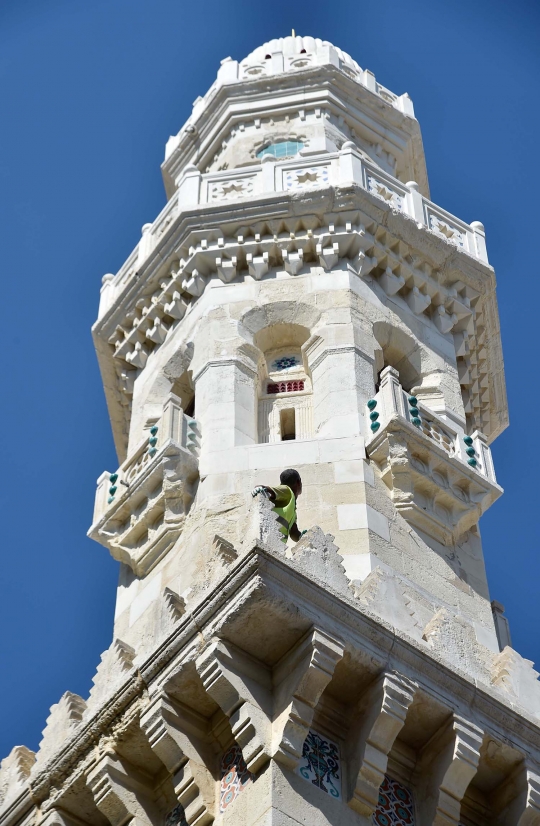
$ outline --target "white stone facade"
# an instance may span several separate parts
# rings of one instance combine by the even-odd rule
[[[393,95],[338,48],[313,38],[290,37],[264,44],[241,63],[223,60],[215,83],[168,146],[162,170],[169,201],[118,273],[105,276],[94,335],[121,466],[99,478],[91,536],[107,547],[121,566],[113,640],[101,660],[88,701],[67,692],[51,710],[37,757],[21,745],[0,767],[0,821],[3,826],[57,821],[72,826],[207,824],[461,824],[468,826],[540,824],[540,687],[532,664],[512,649],[503,607],[490,600],[477,521],[500,494],[488,445],[508,423],[493,269],[488,262],[482,224],[466,224],[430,201],[421,136],[409,97]],[[297,516],[305,537],[284,547],[268,502],[250,497],[254,485],[276,483],[285,467],[298,468],[304,483]]]

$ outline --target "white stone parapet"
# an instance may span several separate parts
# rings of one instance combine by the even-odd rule
[[[181,533],[186,512],[193,498],[192,486],[198,475],[198,457],[200,445],[200,435],[197,422],[183,412],[180,401],[173,393],[165,401],[161,418],[150,428],[149,433],[113,474],[105,472],[98,478],[93,521],[89,535],[108,548],[113,557],[128,564],[140,575],[147,573],[161,559]]]
[[[405,184],[365,159],[352,142],[347,142],[339,153],[324,153],[303,157],[301,153],[294,158],[280,161],[268,156],[260,163],[247,167],[203,174],[192,165],[186,167],[177,182],[176,192],[152,224],[144,224],[140,243],[113,279],[108,275],[101,294],[100,317],[107,311],[126,284],[134,278],[136,272],[184,210],[203,205],[209,205],[247,198],[252,201],[272,193],[297,191],[306,189],[355,184],[379,198],[398,212],[411,217],[421,228],[426,228],[444,240],[483,262],[488,263],[483,225],[479,221],[468,224],[435,204],[421,194],[415,182]]]
[[[451,422],[437,415],[410,393],[406,393],[400,384],[398,371],[389,366],[382,371],[380,390],[367,404],[369,411],[369,433],[365,452],[375,462],[386,484],[395,507],[408,522],[443,544],[451,544],[477,523],[481,515],[503,492],[496,482],[490,449],[484,436],[476,430],[470,437]]]
[[[369,404],[371,413],[376,414],[370,422],[370,431],[367,436],[367,446],[376,438],[380,429],[384,429],[392,417],[397,417],[412,424],[435,444],[443,449],[449,456],[467,464],[495,484],[496,480],[490,448],[484,435],[476,430],[470,437],[452,422],[436,414],[414,396],[403,389],[399,382],[399,375],[394,368],[388,367],[382,372],[380,390],[373,398],[374,405]],[[413,414],[416,409],[418,415]]]

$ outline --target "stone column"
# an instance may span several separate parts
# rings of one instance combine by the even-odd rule
[[[322,335],[312,336],[302,348],[305,361],[312,377],[313,387],[313,416],[314,434],[318,437],[334,438],[360,435],[364,436],[366,431],[365,418],[367,400],[374,394],[374,358],[365,346],[361,346],[355,339],[355,331],[351,325],[335,325],[325,328]]]
[[[196,401],[195,417],[200,424],[202,438],[202,451],[203,455],[257,442],[257,369],[255,363],[249,359],[234,355],[207,361],[194,377]]]

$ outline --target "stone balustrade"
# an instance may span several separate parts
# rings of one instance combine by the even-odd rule
[[[480,223],[467,224],[421,195],[415,182],[403,183],[363,157],[352,142],[346,142],[340,152],[304,156],[301,151],[295,158],[280,160],[266,155],[261,163],[248,167],[204,174],[193,167],[186,168],[178,186],[178,205],[180,210],[184,207],[213,203],[234,198],[261,196],[274,192],[288,192],[306,188],[355,183],[442,238],[487,263],[484,228]],[[155,221],[151,231],[157,237],[163,233],[163,223],[170,219],[166,207]]]
[[[183,412],[179,398],[171,393],[164,404],[162,418],[149,429],[149,433],[114,473],[105,472],[98,478],[93,522],[88,535],[108,547],[113,557],[128,564],[140,575],[148,572],[170,548],[181,532],[185,516],[193,497],[193,485],[198,475],[198,459],[200,440],[197,422]]]
[[[379,391],[368,403],[370,430],[365,449],[379,470],[396,508],[408,522],[443,544],[451,544],[477,523],[481,515],[502,494],[502,489],[497,485],[489,446],[484,435],[477,431],[468,436],[452,422],[442,418],[420,403],[416,397],[404,391],[400,384],[398,371],[389,366],[382,371]]]
[[[420,193],[415,182],[403,183],[364,158],[352,142],[346,142],[339,153],[320,153],[306,156],[301,153],[295,158],[280,160],[268,155],[252,166],[204,174],[192,165],[185,167],[176,192],[152,224],[143,225],[141,241],[116,276],[104,276],[100,316],[104,314],[115,298],[135,274],[184,210],[244,198],[255,198],[281,192],[288,193],[311,188],[356,184],[442,239],[485,263],[488,263],[483,224],[476,222],[467,224],[436,205]],[[229,259],[221,276],[227,282],[236,276],[236,268]]]
[[[370,429],[368,440],[373,440],[381,428],[384,429],[392,417],[400,418],[416,427],[418,431],[447,453],[449,458],[456,459],[468,465],[494,483],[496,483],[494,468],[490,448],[484,435],[476,430],[470,437],[452,422],[439,416],[423,404],[414,396],[404,390],[399,382],[399,376],[396,370],[390,367],[385,369],[381,375],[381,384],[379,392],[368,402]]]

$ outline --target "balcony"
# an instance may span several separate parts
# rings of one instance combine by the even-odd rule
[[[165,403],[162,418],[150,428],[149,433],[115,473],[104,472],[98,480],[93,523],[88,535],[108,548],[114,558],[130,566],[137,576],[145,576],[171,548],[182,532],[184,521],[192,501],[198,473],[199,434],[196,420],[184,415],[179,398],[171,394]]]
[[[389,367],[382,371],[380,390],[368,404],[370,428],[365,451],[378,468],[396,508],[410,524],[446,545],[455,543],[463,533],[475,525],[483,513],[501,495],[502,490],[496,483],[490,449],[484,436],[476,430],[470,437],[452,423],[438,416],[402,389],[396,369]]]
[[[140,242],[116,276],[105,276],[100,309],[100,317],[107,311],[119,293],[135,276],[144,262],[172,227],[184,210],[203,205],[216,205],[240,199],[258,199],[272,193],[291,193],[306,189],[355,183],[396,210],[408,216],[442,240],[488,264],[484,228],[478,221],[468,224],[439,207],[423,196],[414,182],[403,183],[364,158],[353,143],[347,142],[339,153],[324,153],[307,157],[299,155],[291,159],[278,160],[268,155],[259,163],[247,167],[203,174],[194,166],[186,167],[178,184],[178,190],[152,224],[144,224]],[[186,272],[196,270],[197,276],[185,275],[185,292],[196,297],[202,292],[203,276],[215,270],[226,283],[236,276],[237,270],[235,263],[218,244],[208,265],[183,266]]]

